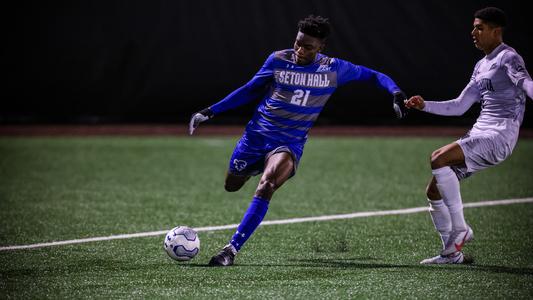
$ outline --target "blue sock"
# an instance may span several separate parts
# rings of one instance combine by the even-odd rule
[[[237,229],[236,233],[234,234],[230,243],[239,251],[242,246],[252,234],[262,221],[268,210],[269,202],[258,197],[254,197],[245,213],[243,218]]]

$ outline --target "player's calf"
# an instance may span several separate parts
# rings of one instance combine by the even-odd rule
[[[436,181],[434,177],[433,176],[429,184],[427,185],[426,190],[426,194],[428,199],[431,200],[438,200],[442,199],[442,197],[436,185]]]

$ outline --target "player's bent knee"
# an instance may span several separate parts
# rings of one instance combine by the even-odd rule
[[[226,181],[224,187],[227,192],[234,192],[240,190],[240,188],[244,185],[245,181],[227,180]]]
[[[441,168],[447,166],[446,161],[441,154],[442,153],[435,151],[437,152],[432,153],[430,160],[431,167],[432,169],[436,169]]]
[[[240,185],[234,184],[230,184],[226,183],[224,186],[225,190],[228,192],[234,192],[240,190],[240,188],[244,185],[242,184],[238,184]]]
[[[226,191],[230,192],[234,192],[240,190],[240,189],[247,181],[250,177],[251,176],[237,176],[229,174],[228,174],[226,178],[224,187]]]
[[[270,199],[272,195],[275,191],[277,187],[274,181],[267,179],[261,179],[258,186],[256,191],[256,195],[263,198],[264,199]]]

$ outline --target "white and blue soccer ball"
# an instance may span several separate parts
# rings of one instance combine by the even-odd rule
[[[163,245],[164,249],[169,256],[171,258],[178,261],[187,261],[195,257],[199,253],[200,247],[200,241],[196,231],[191,228],[184,226],[178,226],[169,231],[166,235],[164,241]]]

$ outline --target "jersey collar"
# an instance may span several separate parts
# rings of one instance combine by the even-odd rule
[[[502,43],[495,48],[490,54],[486,55],[486,58],[489,60],[493,59],[495,56],[505,48],[508,46],[502,42]]]

